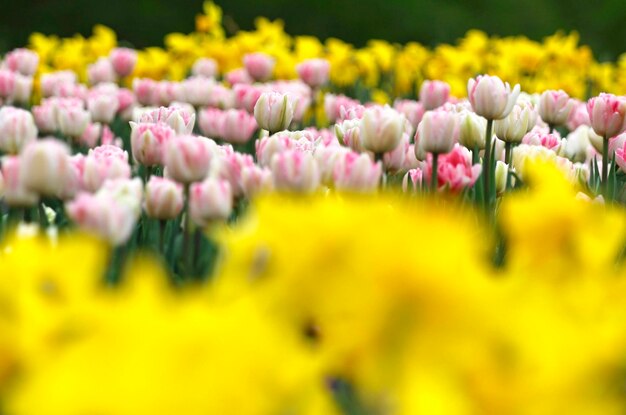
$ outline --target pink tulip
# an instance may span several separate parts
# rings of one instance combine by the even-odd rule
[[[28,146],[25,147],[20,157],[20,180],[25,186],[29,190],[43,196],[59,197],[64,193],[64,189],[74,172],[70,162],[70,148],[64,143],[56,139],[49,138],[31,142]]]
[[[335,165],[334,176],[334,183],[336,188],[340,190],[348,190],[358,192],[373,192],[378,186],[382,173],[382,166],[380,162],[375,162],[366,154],[360,154],[353,152],[349,152],[339,159]]]
[[[234,86],[238,84],[253,84],[254,80],[245,68],[239,68],[228,72],[225,76],[225,78],[230,85]]]
[[[284,133],[279,133],[266,137],[256,141],[255,144],[257,160],[261,166],[270,166],[272,158],[276,154],[295,148],[295,141],[291,139],[289,135]]]
[[[415,132],[425,112],[424,105],[420,102],[409,100],[399,100],[394,103],[394,109],[403,114],[409,122],[413,128]]]
[[[558,152],[562,142],[562,140],[558,134],[558,132],[552,133],[547,133],[532,131],[526,134],[522,140],[523,144],[535,145],[542,146],[551,150]]]
[[[570,114],[576,104],[576,101],[571,99],[565,91],[561,90],[547,90],[542,93],[539,101],[538,110],[539,115],[543,121],[553,126],[557,126],[564,125],[567,121]]]
[[[133,90],[138,102],[143,105],[157,105],[157,93],[156,91],[158,83],[152,79],[142,78],[135,78],[133,81]]]
[[[250,198],[260,193],[273,190],[273,179],[271,171],[269,168],[263,168],[255,165],[244,166],[241,171],[241,186],[244,197]]]
[[[237,144],[243,144],[247,142],[251,139],[253,134],[258,128],[255,118],[244,110],[230,109],[223,113],[221,138],[230,143]]]
[[[117,75],[122,78],[130,75],[133,71],[135,67],[137,60],[137,53],[135,50],[127,48],[114,48],[110,53],[109,58],[114,69]]]
[[[212,78],[209,78],[194,76],[181,81],[178,85],[177,91],[177,100],[179,101],[188,103],[195,107],[203,107],[209,105],[212,99],[213,91],[216,85],[216,81]]]
[[[400,143],[404,129],[404,124],[406,120],[404,116],[388,106],[383,107],[379,106],[374,106],[365,111],[363,117],[360,121],[359,128],[360,140],[363,148],[374,153],[381,154],[395,149]]]
[[[236,84],[233,88],[235,104],[235,108],[244,109],[250,113],[253,113],[256,104],[258,100],[264,91],[264,87],[262,87],[255,85],[240,84]]]
[[[591,126],[597,135],[606,138],[613,137],[624,131],[626,114],[626,98],[610,94],[603,93],[596,97],[592,98],[588,101],[587,106]]]
[[[14,103],[24,104],[28,104],[30,100],[32,92],[33,86],[33,80],[32,76],[25,76],[18,73],[15,76],[15,86],[12,94],[7,101]]]
[[[321,177],[317,163],[311,154],[293,150],[288,150],[274,155],[271,162],[271,169],[274,179],[274,185],[277,190],[283,190],[307,193],[315,191],[319,186]]]
[[[0,109],[0,150],[6,153],[13,154],[17,154],[28,144],[37,138],[38,131],[33,117],[30,112],[25,110],[7,106]]]
[[[8,53],[5,58],[5,63],[10,71],[18,72],[23,75],[30,76],[34,75],[36,73],[39,62],[39,56],[36,52],[23,48],[15,49]]]
[[[418,127],[415,140],[420,145],[422,150],[429,153],[434,153],[441,154],[448,153],[458,141],[459,133],[459,114],[442,109],[426,112],[421,122]]]
[[[57,127],[63,135],[74,138],[78,138],[82,136],[91,121],[90,113],[81,107],[75,106],[57,106]]]
[[[195,76],[201,76],[207,78],[214,78],[218,73],[218,63],[214,59],[208,58],[198,58],[194,63],[192,67],[192,74]]]
[[[38,194],[27,189],[22,179],[21,171],[23,167],[20,158],[17,156],[7,156],[2,159],[1,170],[4,183],[4,200],[7,205],[11,207],[25,207],[34,205],[38,200]]]
[[[78,140],[80,144],[87,148],[92,148],[96,147],[101,136],[102,130],[102,125],[99,123],[89,123],[85,131],[82,136]]]
[[[168,107],[161,107],[155,110],[145,113],[140,117],[139,122],[154,123],[163,122],[167,124],[179,135],[187,135],[192,133],[195,122],[195,113],[186,109],[181,106],[172,106]]]
[[[198,111],[198,124],[201,132],[205,135],[212,138],[222,138],[224,118],[225,113],[221,110],[216,108],[206,108]]]
[[[122,113],[131,109],[136,105],[136,100],[135,96],[133,92],[125,88],[119,88],[117,91],[118,109],[118,113]]]
[[[232,193],[236,197],[240,196],[243,192],[241,177],[241,173],[244,168],[254,166],[254,161],[251,155],[235,152],[230,145],[220,147],[216,157],[213,159],[211,169],[211,176],[217,178],[227,180],[231,186]]]
[[[590,126],[590,121],[586,103],[581,101],[575,100],[575,104],[569,116],[566,125],[569,131],[575,131],[579,126],[583,125]]]
[[[511,111],[515,103],[520,92],[520,87],[517,83],[512,91],[509,85],[496,76],[481,75],[477,77],[469,79],[468,84],[468,98],[474,111],[475,112],[489,120],[495,120],[505,118]]]
[[[4,69],[0,69],[0,98],[7,99],[14,95],[16,84],[16,74],[9,70]]]
[[[100,57],[95,63],[88,65],[87,69],[89,82],[90,84],[95,85],[99,83],[108,82],[116,82],[117,76],[114,68],[111,62],[108,58]]]
[[[103,145],[90,150],[83,162],[83,171],[82,182],[84,189],[90,192],[94,192],[98,190],[107,179],[129,179],[131,175],[130,165],[128,163],[128,153],[118,147],[111,145]]]
[[[246,70],[255,81],[265,82],[271,78],[275,64],[275,59],[264,53],[257,52],[257,53],[248,54],[244,56],[243,61]]]
[[[198,225],[204,227],[215,221],[223,221],[229,218],[232,211],[233,201],[233,197],[230,185],[226,180],[207,178],[202,182],[193,184],[190,189],[189,202],[189,213],[193,221]]]
[[[405,133],[402,138],[400,144],[393,150],[384,154],[383,159],[383,165],[386,171],[395,172],[403,170],[405,165],[406,159],[410,145],[410,140],[409,135]]]
[[[360,106],[360,102],[356,100],[350,98],[343,95],[325,94],[324,99],[324,108],[326,116],[329,122],[332,123],[336,122],[339,118],[343,118],[341,114],[342,108],[344,108],[344,111],[356,106]],[[348,117],[343,119],[349,119]],[[358,117],[359,119],[362,117]]]
[[[215,142],[208,138],[189,135],[182,135],[180,136],[175,136],[166,141],[164,146],[163,159],[169,177],[181,183],[186,184],[204,179],[207,175],[209,171],[211,160],[213,159],[216,146]]]
[[[150,123],[140,123],[130,122],[131,128],[131,149],[134,159],[139,163],[145,166],[151,166],[163,164],[162,154],[165,143],[175,136],[175,131],[164,122]]]
[[[324,59],[310,59],[304,61],[295,67],[300,79],[312,88],[318,88],[328,82],[330,69],[330,64],[328,60]]]
[[[45,97],[49,97],[57,94],[61,86],[67,84],[73,85],[77,83],[77,78],[76,74],[72,71],[68,70],[64,70],[45,74],[41,75],[40,81],[42,94]]]
[[[438,186],[440,190],[447,188],[453,192],[458,192],[465,188],[473,185],[480,175],[482,168],[480,164],[471,165],[471,152],[467,149],[456,143],[451,152],[439,156],[437,172]],[[431,181],[432,167],[432,158],[429,154],[425,168],[423,172],[423,177],[428,184]]]
[[[441,106],[447,102],[450,94],[450,85],[445,82],[436,80],[432,81],[427,80],[422,83],[419,94],[419,99],[426,110],[432,110]]]
[[[94,122],[99,122],[109,124],[113,121],[119,107],[119,102],[117,94],[110,94],[97,92],[93,92],[89,94],[87,101],[87,107]]]
[[[275,92],[265,92],[260,97],[256,103],[254,109],[254,116],[259,127],[272,133],[284,130],[288,128],[294,116],[294,106],[293,99],[288,95]]]
[[[180,184],[166,178],[162,178],[157,176],[152,176],[146,185],[145,204],[145,209],[148,217],[164,220],[173,219],[177,217],[182,211],[184,204],[183,189]]]
[[[402,188],[405,193],[410,191],[415,192],[421,189],[423,185],[423,172],[420,168],[415,168],[408,171],[403,178],[402,184]]]

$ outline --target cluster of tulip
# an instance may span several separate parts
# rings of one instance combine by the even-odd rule
[[[468,75],[459,94],[456,78],[424,80],[405,64],[418,99],[398,98],[390,106],[379,103],[369,84],[341,91],[335,52],[291,62],[298,79],[282,79],[280,54],[251,51],[228,63],[217,9],[210,4],[198,21],[205,34],[192,36],[193,42],[215,48],[201,57],[174,49],[191,73],[186,77],[144,77],[146,52],[116,47],[104,31],[92,45],[94,61],[71,68],[63,66],[72,46],[35,35],[34,50],[18,49],[7,53],[0,64],[0,232],[0,413],[7,415],[101,413],[116,415],[151,413],[332,414],[622,413],[626,404],[622,386],[626,312],[623,305],[626,216],[619,205],[626,202],[626,97],[602,92],[584,102],[560,88],[526,92],[494,75]],[[256,36],[244,33],[232,37],[255,45]],[[268,39],[285,39],[270,25]],[[373,92],[364,101],[358,88]]]

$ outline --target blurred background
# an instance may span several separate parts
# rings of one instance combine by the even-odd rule
[[[598,60],[613,60],[626,50],[626,3],[622,0],[609,0],[592,2],[577,0],[528,0],[524,2],[504,0],[249,0],[224,0],[215,2],[223,8],[226,30],[252,29],[255,16],[284,19],[287,32],[293,35],[310,34],[322,38],[337,37],[360,46],[369,39],[376,38],[403,43],[413,40],[429,45],[445,42],[454,42],[470,28],[481,29],[492,35],[526,35],[536,41],[559,30],[578,30],[582,43],[591,45]],[[89,35],[94,24],[101,23],[115,29],[119,38],[138,48],[162,44],[164,34],[172,32],[190,33],[194,28],[195,15],[201,12],[203,0],[180,0],[174,1],[152,0],[30,0],[16,1],[2,0],[3,6],[0,15],[0,53],[25,44],[32,31],[69,36],[78,33]]]

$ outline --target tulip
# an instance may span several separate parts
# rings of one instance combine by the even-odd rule
[[[284,151],[295,148],[295,141],[290,138],[287,134],[282,133],[278,133],[267,137],[263,137],[255,142],[256,156],[258,161],[261,166],[270,166],[273,156]]]
[[[558,153],[562,142],[562,140],[558,134],[558,132],[552,133],[546,133],[537,131],[533,131],[525,135],[522,141],[525,144],[542,146]]]
[[[216,85],[216,81],[212,78],[198,77],[194,76],[184,80],[178,84],[177,95],[177,100],[188,103],[195,107],[201,107],[209,105],[211,102],[213,91]]]
[[[500,196],[504,193],[509,186],[509,168],[507,164],[497,159],[495,169],[495,184],[496,194]]]
[[[593,151],[593,148],[589,138],[590,127],[585,125],[581,125],[568,135],[565,141],[565,145],[562,149],[565,156],[575,162],[585,162],[590,158]]]
[[[137,60],[137,53],[135,50],[128,48],[115,48],[110,52],[109,57],[110,61],[115,72],[119,77],[123,78],[131,74],[135,67]]]
[[[57,125],[60,131],[63,135],[77,139],[83,135],[91,120],[90,113],[81,107],[76,106],[57,108]]]
[[[241,181],[241,173],[244,168],[254,166],[254,161],[251,155],[239,153],[233,150],[231,145],[226,146],[221,146],[216,156],[211,163],[210,176],[216,178],[227,180],[230,183],[232,192],[234,197],[239,197],[243,192]]]
[[[329,146],[319,145],[314,149],[313,154],[316,161],[317,161],[321,177],[321,182],[329,186],[332,185],[335,166],[339,159],[343,158],[346,154],[351,152],[351,150],[343,146],[337,145],[327,145]]]
[[[383,166],[385,171],[394,172],[398,172],[404,170],[406,163],[407,154],[409,153],[410,141],[410,136],[405,133],[402,138],[401,142],[395,149],[390,152],[385,153],[383,157]]]
[[[479,116],[473,112],[466,110],[459,112],[459,143],[474,152],[485,147],[485,137],[486,121],[483,117]]]
[[[146,186],[145,203],[145,209],[148,217],[163,220],[174,219],[181,213],[184,205],[183,189],[181,185],[169,179],[152,175]]]
[[[100,57],[95,63],[88,65],[87,69],[89,82],[90,84],[95,85],[99,83],[108,82],[116,82],[117,76],[114,68],[111,62],[108,58]]]
[[[14,94],[16,85],[16,74],[9,70],[4,69],[0,69],[0,98],[9,99]]]
[[[21,159],[17,156],[7,156],[2,159],[1,170],[2,178],[3,176],[4,202],[11,207],[27,207],[35,205],[38,200],[38,194],[29,190],[24,184],[22,177],[21,170],[23,169]]]
[[[310,59],[304,61],[296,66],[296,70],[300,79],[312,88],[319,88],[328,82],[330,69],[330,63],[324,59]]]
[[[321,177],[318,165],[314,158],[311,154],[295,150],[288,150],[274,155],[271,161],[271,169],[274,179],[274,184],[277,190],[283,190],[307,193],[315,191],[320,183]]]
[[[138,102],[143,105],[156,105],[156,94],[157,82],[151,79],[141,78],[135,78],[132,83],[133,91],[134,92]]]
[[[37,105],[32,107],[32,113],[37,127],[41,132],[46,133],[53,133],[58,129],[56,119],[56,112],[54,106],[50,104],[47,104],[45,98],[41,105]]]
[[[450,85],[445,82],[435,80],[433,81],[426,80],[422,84],[419,93],[419,99],[426,110],[432,110],[443,105],[443,104],[447,102],[450,94]]]
[[[425,111],[424,105],[420,102],[409,100],[399,100],[394,103],[394,109],[403,114],[413,128],[413,132],[416,131],[418,126],[421,121]]]
[[[347,190],[359,192],[372,192],[377,188],[382,176],[382,167],[381,162],[373,162],[369,155],[349,152],[339,159],[336,163],[333,176],[335,187],[340,190]]]
[[[227,181],[213,178],[208,178],[200,183],[195,183],[191,185],[189,197],[189,213],[192,220],[199,226],[204,227],[215,221],[224,221],[230,216],[233,206],[233,197],[230,185]]]
[[[111,145],[103,145],[90,150],[88,154],[84,159],[82,181],[84,189],[90,192],[94,192],[98,190],[107,179],[129,179],[131,176],[131,170],[128,161],[128,153],[118,147]]]
[[[239,68],[228,72],[225,76],[225,78],[230,85],[233,86],[240,84],[253,84],[254,80],[245,68]]]
[[[140,123],[130,122],[131,128],[131,134],[130,138],[133,157],[137,162],[145,166],[163,165],[163,149],[165,145],[170,139],[176,135],[175,131],[168,125],[162,122],[152,123]]]
[[[245,55],[243,59],[245,68],[249,75],[256,81],[265,82],[271,78],[275,64],[275,60],[269,55],[260,52]]]
[[[538,110],[540,116],[542,120],[551,126],[551,131],[556,126],[564,125],[568,120],[570,113],[576,105],[576,101],[571,99],[567,93],[562,90],[547,90],[542,93],[539,101]]]
[[[352,107],[361,105],[359,101],[352,99],[343,95],[336,95],[328,93],[324,95],[324,109],[326,117],[330,123],[336,122],[341,116],[341,109],[343,108],[346,110]]]
[[[113,95],[102,93],[91,93],[87,100],[87,107],[90,113],[92,121],[110,124],[113,120],[119,107],[119,102],[117,94]]]
[[[418,168],[415,168],[410,170],[404,175],[402,183],[402,188],[405,193],[409,191],[409,188],[413,193],[421,189],[423,184],[423,174],[422,170]]]
[[[520,88],[517,83],[512,91],[509,84],[504,82],[496,76],[481,75],[468,81],[468,97],[474,111],[488,120],[495,120],[504,118],[511,112],[520,92]]]
[[[428,111],[426,112],[419,126],[416,134],[420,137],[415,139],[417,143],[418,139],[421,147],[425,152],[436,154],[448,153],[453,147],[459,136],[459,117],[456,113],[440,109],[442,110]]]
[[[222,138],[224,117],[225,113],[221,110],[216,108],[207,108],[198,111],[198,124],[200,129],[203,134],[209,137],[214,138]]]
[[[17,154],[28,144],[37,138],[38,132],[33,115],[28,111],[12,107],[4,107],[0,109],[0,150],[10,154]]]
[[[214,141],[208,138],[198,136],[186,135],[181,136],[174,136],[167,141],[164,146],[163,160],[169,177],[183,184],[187,184],[204,179],[209,171],[211,161],[213,157],[216,145]]]
[[[198,58],[194,63],[192,67],[192,74],[195,76],[200,76],[208,78],[214,78],[218,73],[218,63],[214,59],[208,58]]]
[[[179,105],[168,107],[161,107],[155,110],[145,113],[139,118],[139,122],[149,122],[153,123],[164,122],[170,126],[178,135],[188,135],[192,133],[195,122],[195,111],[192,109],[187,109]]]
[[[575,104],[572,109],[568,118],[566,125],[569,130],[572,131],[576,130],[579,126],[583,125],[590,126],[590,121],[586,103],[575,100]]]
[[[251,166],[245,166],[241,171],[241,183],[242,191],[245,197],[250,198],[260,193],[273,190],[273,179],[271,170],[268,168],[264,168],[253,165]]]
[[[425,181],[431,179],[436,178],[436,189],[442,190],[446,188],[454,192],[458,192],[465,188],[473,185],[480,175],[482,168],[480,164],[471,164],[471,154],[468,149],[456,143],[451,152],[440,156],[438,165],[434,163],[434,156],[431,163],[427,163],[424,172]],[[435,166],[437,169],[437,174],[432,173]]]
[[[364,149],[372,152],[381,158],[383,153],[394,150],[400,143],[404,130],[404,124],[406,120],[403,115],[388,106],[383,107],[379,106],[376,106],[366,109],[359,125],[360,141]]]
[[[231,109],[223,112],[221,138],[230,143],[237,144],[243,144],[247,142],[251,139],[254,132],[258,127],[255,117],[242,110]]]
[[[537,114],[532,104],[530,103],[520,103],[515,105],[507,117],[494,122],[494,130],[495,134],[498,138],[506,143],[520,143],[525,135],[532,130],[536,123],[537,118]]]
[[[284,130],[288,128],[293,118],[294,112],[294,106],[292,101],[288,95],[275,92],[264,92],[259,98],[254,107],[254,116],[260,128],[264,129],[272,133]]]
[[[23,75],[32,76],[36,73],[39,62],[39,56],[36,52],[23,48],[15,49],[5,55],[5,64],[11,71],[18,72]]]
[[[45,74],[41,75],[40,82],[42,95],[45,97],[49,97],[57,94],[61,86],[68,84],[72,85],[76,84],[77,80],[77,74],[70,70],[64,70]]]
[[[20,74],[15,74],[15,86],[12,94],[7,101],[22,104],[28,104],[30,100],[32,92],[33,86],[33,78],[30,76],[24,76]]]
[[[70,150],[67,145],[59,140],[49,138],[36,141],[34,141],[25,147],[20,157],[21,168],[20,169],[20,179],[28,190],[38,193],[40,195],[50,197],[60,197],[63,193],[65,187],[73,172],[70,161]]]

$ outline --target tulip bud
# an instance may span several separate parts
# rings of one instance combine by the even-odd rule
[[[442,110],[427,111],[418,127],[416,135],[416,141],[424,152],[440,154],[447,153],[452,149],[459,136],[459,117],[456,113],[440,109]]]
[[[504,82],[496,76],[481,75],[476,78],[469,79],[468,84],[468,97],[474,111],[479,115],[484,117],[489,120],[495,120],[504,118],[511,112],[520,92],[520,87],[517,83],[512,92],[509,84]]]
[[[5,60],[6,65],[12,72],[18,72],[23,75],[30,76],[34,75],[36,73],[39,62],[39,56],[36,52],[23,48],[13,50],[6,55]]]
[[[495,182],[496,194],[500,196],[506,191],[506,184],[508,173],[508,165],[500,160],[497,160],[495,170]]]
[[[168,107],[161,107],[155,110],[142,114],[138,122],[149,122],[153,123],[164,122],[170,126],[178,135],[188,135],[192,133],[195,122],[195,112],[193,108],[187,109],[179,105]]]
[[[408,171],[403,178],[402,185],[403,192],[407,193],[410,189],[413,193],[421,189],[423,184],[423,174],[422,170],[418,168],[415,168]]]
[[[87,100],[87,106],[91,116],[91,120],[95,122],[99,122],[107,124],[110,124],[113,120],[119,107],[119,102],[117,96],[103,93],[91,93]]]
[[[162,178],[157,176],[152,176],[146,185],[145,204],[145,209],[148,217],[164,220],[173,219],[177,217],[182,211],[184,204],[183,189],[180,184],[166,178]]]
[[[469,149],[473,151],[476,149],[484,149],[485,143],[486,120],[482,117],[473,112],[465,110],[459,113],[459,143]]]
[[[216,144],[212,139],[196,136],[188,135],[186,136],[174,136],[167,141],[164,146],[163,160],[169,177],[181,183],[186,184],[204,179],[208,174],[211,160],[214,154]]]
[[[241,173],[241,185],[244,196],[251,198],[260,193],[273,190],[273,179],[271,171],[269,168],[262,168],[255,165],[243,167]]]
[[[134,159],[139,163],[145,166],[163,165],[163,149],[165,144],[176,134],[173,129],[163,122],[151,123],[140,123],[130,122],[131,128],[131,148]]]
[[[95,85],[99,83],[108,82],[116,82],[117,76],[113,66],[111,62],[108,58],[100,57],[95,63],[88,65],[87,69],[89,82],[90,84]]]
[[[448,100],[450,93],[450,85],[445,82],[436,80],[432,81],[427,80],[422,83],[419,93],[419,99],[426,110],[432,110],[445,104]]]
[[[284,151],[295,148],[295,141],[290,138],[287,134],[282,133],[278,133],[270,136],[261,138],[255,142],[256,154],[258,162],[261,166],[270,166],[273,156]]]
[[[91,121],[89,112],[78,106],[73,106],[69,107],[57,108],[57,125],[60,131],[63,135],[77,139],[82,136]]]
[[[90,150],[87,156],[84,160],[82,181],[85,189],[90,192],[94,192],[98,190],[107,179],[129,179],[131,175],[130,165],[128,163],[128,153],[118,147],[111,145],[103,145]]]
[[[371,151],[376,154],[380,154],[391,151],[397,147],[401,141],[404,130],[404,124],[406,120],[403,115],[394,110],[388,106],[382,107],[380,105],[366,109],[359,125],[360,140],[365,150]]]
[[[257,124],[255,118],[244,110],[230,109],[223,113],[221,138],[229,143],[238,144],[242,144],[246,143],[251,139],[254,132],[257,128]]]
[[[274,184],[277,190],[283,190],[307,193],[315,191],[319,185],[321,177],[317,163],[311,154],[293,150],[288,150],[274,155],[271,162],[271,169],[274,179]]]
[[[208,78],[214,78],[218,73],[218,66],[217,62],[213,59],[209,58],[198,58],[194,63],[192,67],[192,74],[195,76],[200,76]]]
[[[264,92],[259,98],[254,107],[254,116],[260,128],[264,129],[272,133],[284,130],[288,128],[293,118],[294,112],[294,106],[292,101],[288,95],[275,92]]]
[[[28,104],[30,100],[32,92],[33,86],[33,78],[29,76],[24,76],[19,74],[15,74],[15,85],[12,96],[8,98],[10,102],[22,104]]]
[[[472,165],[471,160],[471,154],[468,149],[456,143],[450,153],[440,155],[437,171],[438,189],[448,189],[454,192],[458,192],[465,188],[473,185],[481,174],[482,166],[479,164]],[[433,163],[429,160],[424,169],[424,178],[427,182],[431,182]]]
[[[570,132],[576,130],[579,126],[583,125],[590,126],[590,121],[586,103],[575,100],[574,99],[575,103],[571,111],[566,124],[566,125]]]
[[[230,185],[227,181],[213,178],[208,178],[200,183],[195,183],[191,185],[189,197],[189,213],[193,222],[202,227],[209,225],[212,221],[222,221],[228,219],[232,211],[233,203],[233,197]]]
[[[190,77],[179,83],[177,92],[178,100],[184,102],[188,103],[195,107],[202,107],[210,104],[216,82],[213,78],[195,77]]]
[[[253,83],[255,79],[253,79],[245,68],[239,68],[228,72],[225,76],[225,78],[230,85],[233,86],[240,84],[244,84],[248,85]]]
[[[21,168],[20,169],[20,179],[28,190],[32,191],[44,196],[57,197],[63,194],[64,188],[67,184],[73,171],[70,161],[70,150],[66,144],[58,140],[51,138],[34,141],[25,147],[20,157]]]
[[[404,115],[413,128],[412,132],[415,132],[418,126],[421,121],[425,111],[424,105],[420,102],[409,100],[399,100],[394,103],[394,108],[399,112]]]
[[[216,108],[210,108],[210,107],[198,111],[198,121],[199,127],[202,133],[209,137],[214,138],[221,138],[223,130],[224,115],[224,111]]]
[[[246,54],[243,59],[246,70],[255,81],[265,82],[271,78],[275,64],[275,60],[270,56],[264,53],[258,53]]]
[[[17,154],[29,143],[36,140],[38,132],[32,114],[28,111],[12,107],[4,107],[0,109],[0,150],[10,154]]]
[[[122,78],[127,76],[131,74],[135,67],[137,60],[137,53],[135,50],[128,48],[115,48],[110,52],[109,57],[113,68],[117,75]]]
[[[410,136],[405,133],[402,138],[401,142],[395,149],[390,152],[385,153],[383,157],[383,166],[385,171],[396,173],[397,172],[404,170],[407,160],[406,160],[408,152],[410,145]],[[411,151],[412,157],[414,157],[414,153],[413,155]]]
[[[330,69],[330,63],[325,59],[310,59],[304,61],[295,67],[300,79],[312,88],[318,88],[328,82]]]
[[[568,135],[565,141],[565,145],[562,149],[566,157],[575,162],[585,162],[591,155],[593,148],[589,139],[589,131],[591,128],[585,125],[582,125]]]
[[[9,99],[14,94],[16,83],[16,74],[10,70],[0,69],[0,98]]]
[[[336,188],[340,190],[347,190],[361,192],[371,192],[376,190],[380,181],[382,174],[382,167],[381,163],[372,161],[369,155],[351,152],[347,153],[337,161],[334,171],[334,183]]]
[[[567,121],[570,114],[576,103],[576,101],[571,99],[567,93],[562,90],[547,90],[542,93],[539,101],[538,110],[540,116],[542,120],[552,126],[557,126],[564,125]]]
[[[558,153],[559,152],[562,141],[560,137],[557,132],[553,133],[546,133],[538,131],[532,131],[525,135],[522,141],[525,144],[531,145],[542,146]]]
[[[531,103],[520,103],[515,105],[509,115],[502,119],[494,121],[494,130],[496,137],[505,142],[516,143],[520,143],[525,135],[532,130],[536,123],[537,118],[537,114]]]
[[[20,173],[23,167],[20,158],[17,156],[7,156],[2,159],[1,171],[4,185],[4,200],[7,205],[11,207],[26,207],[34,205],[38,200],[38,195],[26,188],[22,179],[22,174]]]
[[[598,97],[591,98],[588,102],[587,105],[591,126],[596,134],[604,138],[610,138],[615,136],[624,131],[625,127],[626,107],[626,99],[612,94],[601,93]]]

